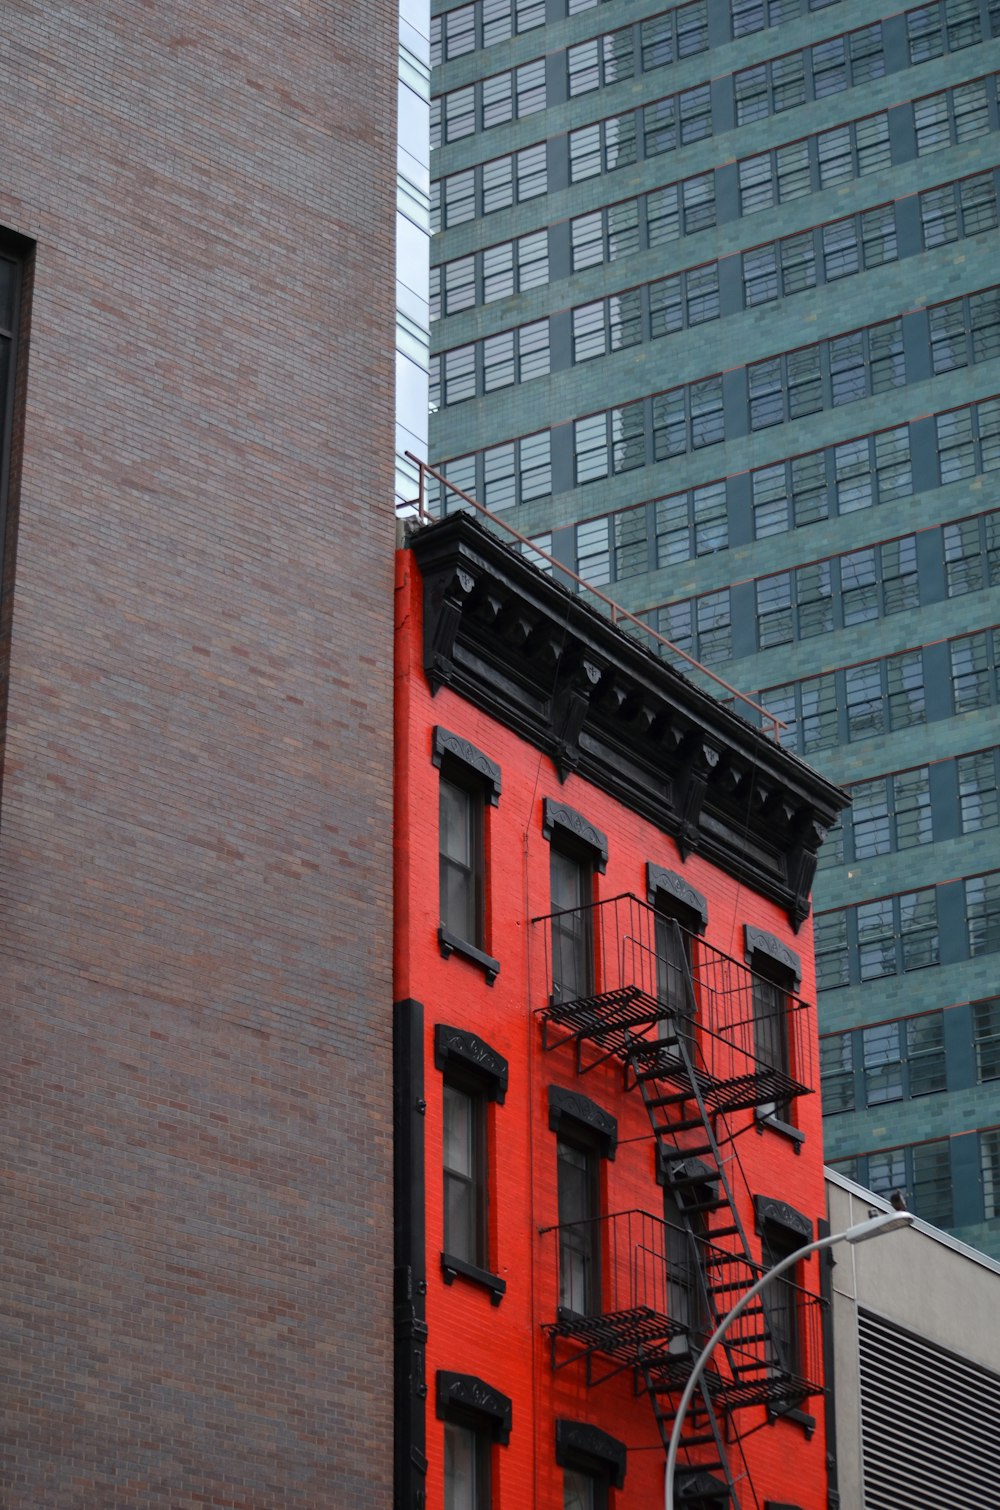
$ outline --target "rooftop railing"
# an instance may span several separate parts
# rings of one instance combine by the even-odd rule
[[[788,725],[782,720],[666,638],[644,620],[626,609],[511,525],[505,519],[489,510],[434,468],[411,452],[405,452],[406,458],[417,466],[419,477],[419,491],[415,506],[421,522],[431,522],[437,517],[428,504],[428,477],[442,489],[442,498],[452,493],[461,501],[458,509],[470,509],[519,545],[529,558],[536,556],[545,561],[551,569],[574,583],[578,589],[603,606],[613,624],[625,624],[641,638],[648,637],[657,647],[719,687],[725,695],[742,705],[741,711],[753,721],[759,720],[763,728],[776,743],[780,743],[780,731]],[[441,512],[449,513],[446,505]]]

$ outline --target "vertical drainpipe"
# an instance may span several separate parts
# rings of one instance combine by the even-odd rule
[[[395,1344],[394,1401],[395,1431],[394,1510],[426,1510],[426,1347],[425,1144],[425,1119],[423,1041],[424,1008],[420,1002],[406,998],[394,1004],[393,1045],[394,1069],[394,1274]]]
[[[841,1502],[839,1492],[836,1429],[835,1374],[833,1320],[833,1272],[836,1261],[831,1250],[827,1250],[820,1261],[820,1287],[823,1304],[822,1311],[823,1362],[824,1370],[824,1407],[828,1493],[827,1502],[828,1510],[839,1510]],[[830,1222],[819,1218],[816,1225],[818,1237],[830,1236],[831,1231]]]

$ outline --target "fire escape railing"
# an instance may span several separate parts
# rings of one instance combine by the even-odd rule
[[[631,1210],[543,1229],[553,1243],[550,1278],[556,1306],[547,1326],[554,1368],[584,1362],[589,1383],[596,1384],[628,1368],[645,1369],[661,1393],[682,1388],[695,1357],[730,1306],[765,1272],[763,1267],[642,1210]],[[798,1401],[823,1389],[821,1297],[794,1283],[777,1280],[773,1292],[738,1318],[711,1364],[708,1387],[714,1402],[723,1409]]]
[[[815,1088],[814,1008],[790,991],[780,990],[742,963],[683,928],[634,895],[626,894],[574,910],[553,913],[531,920],[543,944],[547,1003],[539,1009],[546,1049],[572,1041],[581,1073],[611,1056],[650,1063],[664,1080],[687,1075],[686,1067],[676,1045],[681,1038],[710,1112],[772,1103],[779,1106]]]

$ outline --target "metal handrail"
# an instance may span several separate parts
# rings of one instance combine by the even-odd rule
[[[741,1081],[747,1094],[759,1089],[764,1101],[784,1102],[815,1088],[814,1050],[809,1029],[814,1008],[789,985],[768,1005],[775,984],[746,964],[684,928],[632,893],[624,893],[573,909],[563,909],[530,919],[543,930],[545,1005],[539,1008],[549,1041],[549,1028],[604,1041],[607,1052],[625,1052],[624,1031],[630,1029],[634,1045],[654,1046],[653,1023],[673,1017],[691,1022],[686,1044],[694,1071],[731,1084],[734,1094]],[[564,950],[556,925],[574,918],[581,918],[581,947]],[[660,928],[668,928],[679,945],[673,958],[663,952]],[[763,1095],[767,1076],[773,1078],[773,1094]],[[549,1047],[564,1040],[556,1035]]]
[[[562,1276],[560,1253],[564,1235],[577,1238],[571,1252],[583,1247],[578,1240],[584,1235],[598,1269],[589,1318],[615,1318],[626,1336],[629,1312],[633,1310],[661,1316],[666,1324],[663,1335],[684,1333],[694,1338],[707,1334],[731,1303],[719,1295],[719,1278],[727,1284],[726,1296],[744,1292],[769,1271],[769,1266],[740,1255],[638,1207],[538,1229],[540,1236],[557,1235],[555,1260],[561,1286]],[[782,1358],[778,1335],[771,1335],[777,1316],[774,1301],[748,1313],[726,1343],[727,1373],[740,1364],[768,1377],[775,1370],[815,1386],[822,1379],[820,1317],[825,1304],[820,1294],[788,1278],[782,1282],[785,1309],[794,1319],[796,1357]],[[683,1315],[672,1314],[673,1306],[685,1292],[693,1296],[697,1290],[696,1311]],[[572,1322],[561,1307],[563,1322],[572,1330]],[[685,1252],[693,1260],[688,1266],[682,1261]],[[588,1318],[581,1314],[577,1320],[586,1327]],[[765,1334],[760,1331],[760,1318],[765,1320]]]
[[[479,513],[545,560],[554,568],[602,602],[610,611],[611,623],[617,625],[621,619],[631,623],[701,674],[707,677],[760,716],[767,730],[776,743],[780,744],[780,731],[788,727],[787,723],[745,694],[662,635],[650,625],[609,597],[500,517],[488,509],[412,452],[406,450],[405,456],[417,466],[419,475],[419,491],[416,505],[419,517],[424,522],[433,522],[434,516],[427,510],[425,475],[430,475]]]

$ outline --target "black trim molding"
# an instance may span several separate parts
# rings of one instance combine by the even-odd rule
[[[704,1469],[693,1467],[688,1469],[678,1468],[675,1481],[676,1487],[676,1501],[679,1506],[690,1505],[699,1510],[707,1510],[714,1505],[720,1510],[730,1501],[729,1491],[725,1483]]]
[[[443,1024],[436,1024],[434,1031],[434,1066],[441,1071],[457,1069],[465,1073],[471,1073],[480,1081],[488,1098],[503,1104],[508,1086],[508,1061],[479,1037],[465,1030]]]
[[[570,806],[546,797],[543,804],[543,836],[550,842],[557,830],[564,836],[593,852],[597,871],[605,873],[608,856],[608,843],[606,835]]]
[[[690,912],[700,925],[697,931],[704,931],[707,926],[708,910],[706,898],[679,874],[647,861],[647,898],[650,904],[655,905],[660,897],[665,896],[670,902],[678,904]]]
[[[627,1458],[627,1449],[625,1444],[597,1427],[587,1423],[563,1418],[556,1421],[555,1434],[555,1454],[557,1464],[562,1467],[578,1468],[604,1475],[610,1484],[620,1491],[624,1486]]]
[[[813,1240],[813,1225],[809,1218],[794,1208],[777,1198],[755,1195],[753,1199],[755,1215],[755,1227],[758,1234],[762,1233],[765,1225],[771,1225],[783,1229],[794,1237],[800,1238],[803,1245]]]
[[[797,990],[801,983],[802,973],[800,957],[788,946],[772,934],[745,923],[744,927],[745,943],[745,959],[748,964],[771,977],[787,976],[792,988]]]
[[[440,1263],[445,1284],[450,1285],[460,1276],[482,1287],[490,1292],[492,1305],[498,1305],[506,1292],[506,1281],[494,1274],[442,1252]]]
[[[440,769],[446,757],[462,764],[475,778],[482,780],[489,804],[497,807],[501,791],[501,768],[484,753],[465,739],[439,726],[435,726],[433,732],[432,764]]]
[[[573,770],[672,836],[684,856],[695,851],[782,907],[796,930],[810,911],[809,893],[821,839],[848,802],[843,792],[588,606],[581,596],[537,570],[466,513],[456,513],[413,531],[407,539],[422,576],[424,605],[424,667],[432,692],[445,684],[551,758],[561,779]]]
[[[446,960],[453,952],[479,966],[484,972],[486,984],[492,986],[500,970],[500,962],[441,925],[438,929],[438,938],[440,953]]]
[[[550,1085],[548,1089],[549,1115],[549,1129],[559,1134],[568,1131],[570,1136],[583,1134],[587,1141],[595,1146],[603,1157],[614,1160],[617,1146],[618,1126],[616,1118],[581,1093]]]
[[[439,1370],[436,1376],[436,1401],[438,1418],[470,1421],[479,1429],[489,1430],[494,1440],[503,1445],[508,1444],[512,1425],[512,1407],[510,1398],[475,1376]]]

